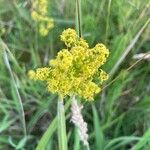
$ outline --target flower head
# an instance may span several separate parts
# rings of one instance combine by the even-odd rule
[[[54,20],[52,18],[48,17],[48,0],[35,0],[32,4],[32,8],[31,15],[32,19],[39,24],[39,32],[41,36],[46,36],[48,34],[49,30],[51,30],[54,26]]]
[[[98,79],[100,83],[108,79],[108,74],[101,69],[101,67],[106,61],[109,54],[109,52],[107,48],[102,44],[98,44],[93,48],[89,48],[88,44],[85,40],[78,37],[75,31],[75,30],[69,28],[63,32],[61,36],[61,40],[64,42],[67,47],[66,49],[61,49],[63,50],[59,51],[55,59],[50,60],[49,65],[49,67],[40,68],[38,69],[33,73],[34,72],[29,72],[29,76],[34,79],[44,81],[47,83],[47,90],[53,93],[56,93],[62,97],[66,96],[67,95],[77,95],[87,100],[93,100],[94,95],[101,91],[101,89],[98,85],[98,84],[94,82],[96,77]]]

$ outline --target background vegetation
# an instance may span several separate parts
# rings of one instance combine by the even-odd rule
[[[149,0],[85,0],[81,0],[82,12],[82,30],[84,38],[87,40],[91,47],[99,42],[105,43],[110,50],[110,56],[108,62],[104,67],[110,74],[110,78],[106,85],[112,81],[116,76],[120,75],[113,83],[105,88],[100,94],[95,97],[95,101],[90,103],[81,101],[84,106],[83,115],[88,124],[89,134],[89,142],[92,150],[150,150],[150,77],[149,61],[143,60],[130,70],[125,70],[135,62],[133,55],[137,53],[145,53],[149,51],[150,45],[150,41],[149,37],[150,33],[149,18],[150,12],[149,10],[150,4]],[[48,131],[50,136],[48,142],[46,150],[53,150],[58,149],[56,125],[56,107],[57,97],[48,93],[43,85],[40,83],[29,80],[27,76],[27,70],[47,65],[48,61],[56,55],[56,54],[63,46],[59,38],[60,33],[68,27],[75,28],[76,24],[75,1],[71,0],[51,0],[49,4],[49,15],[54,18],[55,26],[50,32],[47,37],[41,37],[38,33],[36,24],[32,19],[30,15],[31,4],[31,0],[0,0],[0,33],[1,37],[0,44],[0,150],[11,150],[15,149],[28,150],[33,150],[50,124],[51,125]],[[70,121],[70,109],[66,106],[68,142],[69,150],[83,150],[83,146],[80,142],[73,125]],[[65,102],[69,106],[69,100]],[[25,113],[25,120],[22,118]]]

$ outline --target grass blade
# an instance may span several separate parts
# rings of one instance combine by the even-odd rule
[[[108,11],[106,22],[106,27],[105,40],[105,44],[107,44],[108,37],[109,25],[110,14],[111,4],[111,0],[109,0],[108,4],[108,8],[107,13]]]
[[[75,127],[74,134],[74,140],[75,142],[74,143],[73,150],[80,150],[80,138],[78,133],[78,129],[76,128]]]
[[[57,118],[55,117],[53,121],[51,123],[46,131],[39,142],[36,148],[36,150],[45,150],[45,148],[49,140],[53,134],[57,127]]]
[[[125,143],[129,143],[133,141],[137,141],[141,139],[138,137],[132,136],[128,136],[126,137],[122,137],[116,138],[110,141],[106,146],[104,150],[108,150],[112,149],[113,145],[117,146],[115,144],[119,142],[122,142],[123,141],[125,145]],[[137,149],[136,148],[136,150],[137,150]]]
[[[145,149],[143,148],[147,145],[146,144],[150,142],[150,130],[149,128],[147,132],[145,132],[145,133],[141,139],[140,138],[139,142],[136,142],[138,143],[134,145],[131,150],[138,150]]]
[[[45,132],[42,137],[38,143],[38,144],[36,148],[36,150],[45,150],[45,149],[47,145],[47,144],[55,131],[56,131],[57,127],[57,117],[55,117],[51,123],[48,128]],[[68,101],[65,105],[65,110],[67,110],[69,108],[70,104],[70,100],[68,100]]]
[[[65,118],[65,114],[63,101],[61,98],[59,101],[58,99],[57,114],[57,119],[58,127],[57,125],[58,129],[58,139],[59,141],[58,140],[59,144],[59,150],[67,150],[67,142],[66,129]]]
[[[92,105],[93,115],[93,119],[95,131],[96,136],[95,134],[96,144],[96,146],[97,150],[103,150],[104,146],[104,138],[103,133],[101,128],[99,119],[97,111],[94,105]]]
[[[80,0],[76,0],[76,18],[75,16],[76,21],[75,24],[76,22],[76,31],[78,32],[78,36],[81,37],[82,37],[82,21],[81,8],[81,1]]]
[[[24,135],[26,136],[27,134],[26,128],[25,115],[22,101],[18,88],[13,74],[9,61],[7,53],[5,49],[8,49],[6,45],[4,44],[2,40],[0,40],[0,44],[4,50],[4,61],[7,68],[10,74],[13,84],[13,85],[15,89],[16,94],[20,108],[20,110],[19,110],[21,114],[21,118],[20,116],[22,122]]]
[[[125,58],[132,49],[138,40],[140,36],[143,32],[149,23],[150,21],[150,20],[149,18],[140,30],[136,35],[131,42],[124,51],[122,55],[112,69],[110,73],[111,76],[115,73],[118,68]]]

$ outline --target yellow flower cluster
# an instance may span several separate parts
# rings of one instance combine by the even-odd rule
[[[39,25],[39,32],[42,36],[46,36],[48,34],[49,30],[53,28],[54,26],[54,21],[53,19],[48,17],[48,0],[35,0],[32,4],[32,9],[31,13],[32,19],[38,23]]]
[[[68,48],[70,48],[76,46],[80,46],[84,48],[88,48],[89,47],[85,40],[81,38],[79,40],[79,36],[78,38],[76,31],[72,29],[69,28],[69,29],[63,31],[62,35],[60,37],[62,42],[63,41],[67,47]]]
[[[109,50],[102,44],[98,44],[93,48],[89,48],[88,43],[83,39],[78,37],[76,32],[75,31],[75,30],[69,28],[63,32],[61,36],[61,40],[64,42],[67,47],[66,49],[62,49],[57,55],[55,59],[50,60],[49,65],[49,67],[40,68],[35,71],[29,71],[29,74],[30,78],[37,80],[46,81],[48,90],[49,91],[53,93],[56,93],[62,97],[66,96],[67,95],[77,95],[87,100],[93,100],[94,95],[98,93],[101,89],[95,81],[99,81],[100,85],[104,81],[108,79],[108,74],[101,69],[100,68],[106,61],[107,58],[109,54]]]

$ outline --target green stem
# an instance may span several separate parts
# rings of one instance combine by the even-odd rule
[[[65,115],[65,114],[63,101],[60,97],[58,101],[57,112],[57,116],[58,122],[57,120],[58,124],[58,138],[59,146],[59,150],[67,150],[67,139],[66,130]]]
[[[86,145],[86,150],[90,150],[90,149],[89,145]]]
[[[76,0],[76,26],[78,33],[79,37],[82,37],[82,33],[81,20],[81,4],[80,0]]]
[[[110,12],[111,4],[111,0],[109,0],[108,5],[108,12],[106,20],[106,27],[105,40],[105,44],[107,44],[108,40],[108,36],[109,26]]]

